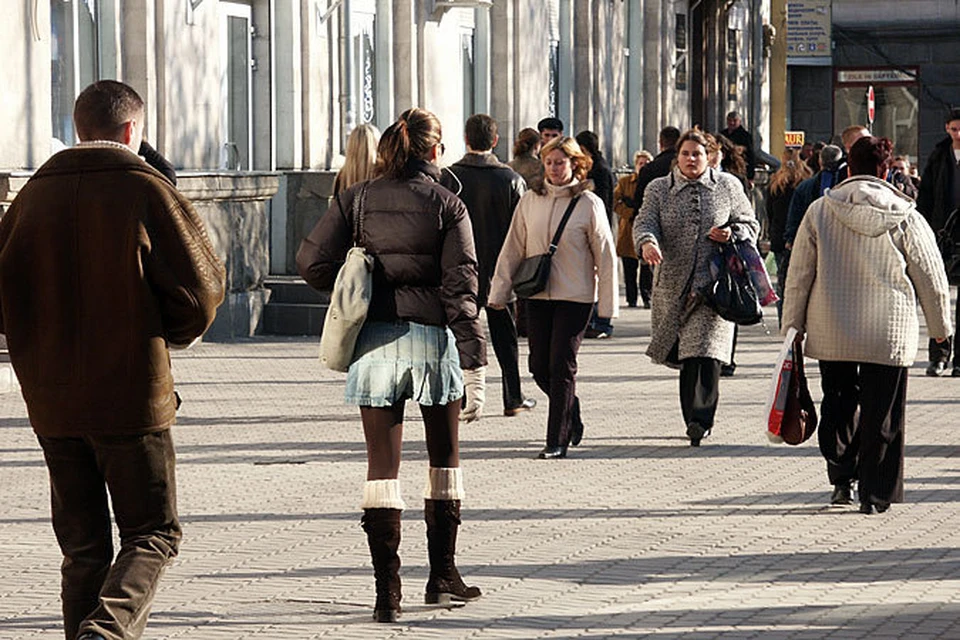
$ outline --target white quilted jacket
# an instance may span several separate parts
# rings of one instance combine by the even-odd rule
[[[820,360],[862,362],[901,367],[912,365],[917,353],[919,328],[917,301],[923,310],[931,338],[944,338],[951,334],[949,287],[933,231],[916,209],[913,200],[878,178],[854,175],[814,202],[805,214],[793,246],[784,299],[782,325],[784,335],[790,326],[807,332],[806,354]]]

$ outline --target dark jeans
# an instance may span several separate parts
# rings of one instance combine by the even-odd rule
[[[518,360],[518,337],[512,305],[508,305],[503,309],[494,309],[486,306],[486,311],[491,341],[502,374],[502,392],[504,408],[509,409],[518,407],[524,400],[521,390],[521,384]]]
[[[928,350],[930,363],[941,362],[948,363],[953,352],[953,367],[960,367],[960,342],[954,336],[941,343],[937,343],[935,339],[931,338],[929,342]],[[960,327],[960,296],[958,296],[958,300],[956,304],[954,328]]]
[[[594,330],[606,333],[608,336],[612,335],[614,327],[611,318],[603,318],[598,316],[598,304],[593,302],[591,314],[588,324],[589,327]]]
[[[884,505],[903,500],[903,469],[906,393],[908,373],[907,368],[864,363],[836,361],[820,361],[823,396],[818,434],[821,453],[827,461],[828,477],[831,483],[846,482],[859,478],[860,501]]]
[[[549,409],[546,442],[548,447],[567,445],[570,439],[571,428],[576,418],[576,407],[578,403],[576,396],[575,378],[577,371],[577,355],[592,309],[591,303],[527,299],[529,358],[529,368],[539,388],[549,396]]]
[[[685,425],[695,422],[707,429],[712,429],[719,399],[719,381],[721,365],[720,361],[712,358],[697,357],[680,360],[681,365],[679,382],[680,394],[680,403]]]
[[[176,511],[175,456],[170,429],[147,434],[116,436],[89,436],[81,438],[39,438],[50,476],[53,527],[64,558],[62,565],[62,602],[65,638],[72,640],[81,632],[95,632],[110,640],[141,637],[162,571],[178,551],[181,533]],[[121,549],[114,559],[110,517],[111,504],[119,532]]]

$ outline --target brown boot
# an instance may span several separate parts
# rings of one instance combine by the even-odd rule
[[[480,588],[465,585],[457,569],[454,561],[457,533],[460,522],[460,500],[437,500],[425,499],[425,518],[427,526],[428,549],[430,566],[430,575],[425,592],[425,604],[448,604],[452,601],[471,601],[481,597]]]
[[[397,552],[400,543],[401,517],[401,510],[386,508],[364,508],[364,515],[361,520],[361,525],[366,532],[375,574],[376,592],[376,601],[373,617],[376,622],[396,622],[401,612],[400,602],[401,598],[401,584],[399,576],[400,560]]]

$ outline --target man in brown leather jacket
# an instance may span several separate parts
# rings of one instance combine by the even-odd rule
[[[0,222],[0,331],[6,334],[10,357],[49,470],[54,528],[64,559],[61,570],[65,638],[83,640],[140,638],[162,570],[178,551],[181,533],[176,510],[175,459],[170,429],[177,409],[167,347],[191,345],[210,325],[224,294],[225,272],[192,205],[160,174],[136,154],[142,137],[144,103],[132,88],[116,81],[100,81],[86,88],[77,99],[73,116],[81,144],[53,155],[29,180]],[[119,527],[120,551],[114,559],[109,506]]]

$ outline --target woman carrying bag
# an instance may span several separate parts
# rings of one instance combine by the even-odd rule
[[[540,149],[545,169],[545,181],[523,195],[518,204],[496,266],[489,299],[489,306],[503,308],[513,297],[514,279],[522,262],[546,253],[569,208],[570,213],[559,237],[544,290],[527,298],[529,359],[529,368],[539,388],[549,396],[549,412],[545,448],[538,454],[540,459],[565,458],[569,446],[579,444],[583,431],[579,400],[576,395],[577,354],[591,314],[593,303],[598,301],[600,317],[616,317],[618,313],[618,282],[613,238],[603,202],[590,191],[591,183],[585,179],[592,163],[572,137],[560,137]]]
[[[833,486],[830,502],[838,506],[852,503],[853,481],[858,481],[861,513],[885,512],[892,503],[903,501],[904,433],[908,369],[917,355],[919,336],[918,305],[925,315],[929,335],[941,344],[952,334],[949,287],[933,231],[917,210],[914,201],[883,180],[890,163],[893,145],[889,139],[864,136],[851,147],[848,159],[850,176],[808,207],[793,244],[782,319],[782,334],[793,328],[806,336],[806,354],[819,360],[823,395],[818,432],[820,451],[826,462],[828,480]]]
[[[354,240],[354,211],[360,217],[358,241],[374,259],[372,297],[347,375],[346,402],[359,405],[366,443],[368,468],[362,499],[363,519],[376,577],[375,619],[380,622],[395,622],[400,612],[399,544],[401,510],[405,507],[398,479],[406,399],[417,401],[423,418],[429,462],[425,506],[430,572],[424,599],[429,604],[472,600],[481,596],[479,588],[465,586],[453,562],[464,486],[459,465],[458,428],[466,378],[467,386],[466,420],[476,419],[482,411],[486,347],[476,300],[478,277],[472,228],[463,202],[438,183],[442,150],[440,121],[424,109],[409,109],[383,133],[378,149],[377,177],[343,191],[301,245],[296,259],[299,272],[313,288],[329,290]]]
[[[755,239],[759,229],[752,207],[736,177],[708,167],[708,139],[696,128],[683,134],[678,141],[677,165],[670,175],[653,180],[645,191],[642,207],[634,226],[634,239],[645,261],[656,266],[652,301],[652,335],[647,354],[653,362],[680,369],[680,405],[691,446],[697,446],[712,430],[719,399],[719,380],[721,365],[730,363],[735,325],[719,316],[697,293],[712,282],[710,263],[716,250],[712,242],[723,243],[732,239]]]

